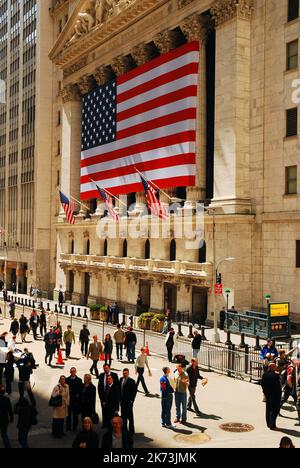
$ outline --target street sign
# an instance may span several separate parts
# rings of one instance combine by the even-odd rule
[[[215,294],[218,295],[222,295],[223,293],[223,284],[215,284]]]

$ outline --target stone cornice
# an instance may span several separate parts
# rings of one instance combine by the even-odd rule
[[[58,66],[63,68],[68,64],[97,47],[108,40],[108,39],[127,28],[138,19],[142,18],[144,15],[168,2],[168,0],[136,0],[135,2],[124,10],[120,12],[117,16],[110,18],[105,22],[96,26],[87,34],[73,44],[66,47],[66,45],[73,26],[72,21],[69,20],[70,24],[66,26],[62,34],[59,38],[56,44],[49,55],[50,59]],[[73,21],[80,10],[80,4],[73,13]]]
[[[252,12],[254,8],[254,0],[215,0],[211,7],[211,13],[214,19],[217,27],[223,23],[236,17],[241,18],[246,20],[250,20]]]

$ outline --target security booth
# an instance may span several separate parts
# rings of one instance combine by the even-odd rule
[[[290,312],[289,303],[269,303],[268,306],[267,312],[248,311],[235,313],[230,311],[226,313],[225,331],[230,331],[231,333],[242,334],[242,332],[246,336],[254,337],[258,336],[261,338],[289,338],[291,335]]]

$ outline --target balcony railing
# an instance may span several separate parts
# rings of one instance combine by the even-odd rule
[[[164,273],[174,275],[187,277],[202,278],[209,281],[212,280],[212,265],[209,263],[201,263],[159,260],[148,259],[126,258],[110,256],[108,257],[81,255],[69,254],[61,254],[60,259],[61,266],[82,266],[98,268],[111,269],[126,271],[139,271],[151,273]]]

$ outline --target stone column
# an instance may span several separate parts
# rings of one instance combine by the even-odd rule
[[[79,89],[76,85],[67,85],[60,93],[63,101],[62,122],[62,139],[61,150],[62,154],[61,167],[61,190],[68,196],[70,195],[79,200],[80,196],[80,173],[81,151],[82,116],[82,100]],[[64,217],[64,214],[62,210],[59,217]]]
[[[253,0],[215,0],[210,9],[216,24],[216,81],[215,150],[214,173],[214,198],[212,206],[225,213],[251,213],[249,170],[249,143],[250,137],[249,133],[250,117],[250,53],[251,49],[250,20],[253,7]]]
[[[137,46],[133,49],[131,54],[137,66],[140,66],[146,63],[151,60],[152,56],[152,52],[151,48],[148,44],[142,43]],[[136,214],[142,213],[144,208],[147,204],[146,199],[144,192],[144,191],[140,192],[136,192],[136,201],[135,210],[134,210]]]
[[[161,55],[165,54],[176,48],[176,43],[177,35],[175,31],[165,30],[154,37],[154,42],[159,51]],[[169,205],[172,201],[169,199],[176,196],[176,188],[170,188],[168,189],[164,189],[164,191],[170,198],[169,198],[164,194],[160,193],[160,201],[164,204]]]
[[[180,26],[188,42],[199,41],[200,49],[199,75],[198,82],[198,94],[197,117],[197,130],[196,153],[196,183],[195,187],[187,187],[186,202],[185,207],[190,208],[196,203],[206,198],[206,112],[206,43],[207,35],[210,25],[210,20],[199,15],[195,14],[187,18]]]

